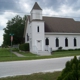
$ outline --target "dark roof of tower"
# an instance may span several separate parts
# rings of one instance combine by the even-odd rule
[[[32,9],[33,10],[34,9],[38,10],[42,10],[38,4],[36,1]]]

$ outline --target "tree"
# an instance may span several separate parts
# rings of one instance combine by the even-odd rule
[[[26,16],[25,16],[22,18],[18,15],[16,16],[7,22],[7,24],[6,28],[2,29],[4,30],[3,41],[4,39],[3,44],[4,45],[10,45],[10,34],[14,34],[14,35],[13,38],[14,36],[13,40],[13,44],[19,44],[23,43],[23,39],[24,41],[23,37],[24,29]]]
[[[66,66],[63,70],[60,77],[59,76],[57,80],[80,80],[80,59],[79,61],[75,55],[74,59],[72,59],[72,60],[67,62],[66,65]]]

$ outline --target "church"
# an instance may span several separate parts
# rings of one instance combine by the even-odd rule
[[[80,22],[78,21],[73,20],[75,19],[69,18],[65,18],[55,17],[43,16],[42,14],[42,10],[40,6],[39,6],[37,2],[36,1],[30,13],[30,15],[27,15],[27,18],[25,22],[25,27],[24,31],[25,43],[29,43],[30,48],[30,52],[35,54],[42,55],[50,55],[51,51],[54,51],[59,49],[60,47],[65,50],[72,49],[79,49],[80,47]]]

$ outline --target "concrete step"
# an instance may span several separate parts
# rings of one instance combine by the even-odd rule
[[[45,56],[51,55],[52,54],[47,51],[38,51],[38,55]]]

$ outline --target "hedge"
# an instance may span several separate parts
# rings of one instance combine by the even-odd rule
[[[25,44],[20,44],[19,46],[19,50],[24,51],[29,51],[30,50],[29,47],[29,43],[23,43]]]

